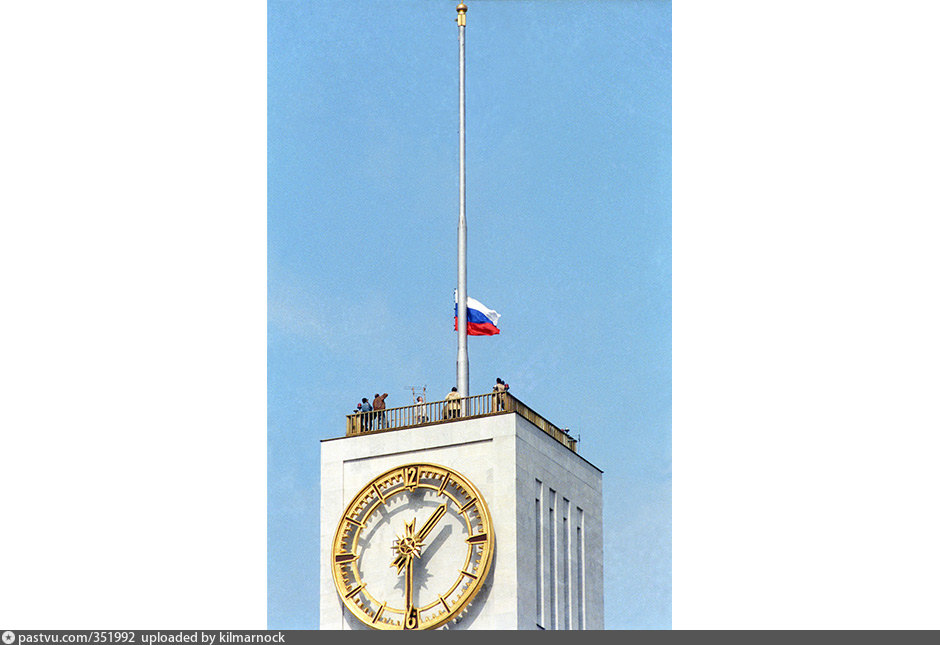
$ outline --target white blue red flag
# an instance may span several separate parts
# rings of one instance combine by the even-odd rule
[[[500,314],[484,305],[478,301],[468,296],[467,299],[467,335],[496,335],[501,332],[497,327],[498,321]],[[457,295],[455,290],[455,308],[454,329],[457,330]]]

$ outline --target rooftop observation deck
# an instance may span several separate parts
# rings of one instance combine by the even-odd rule
[[[551,423],[509,393],[503,392],[486,394],[451,400],[428,402],[407,406],[347,415],[346,422],[346,437],[394,431],[428,425],[447,423],[483,417],[507,414],[518,414],[572,451],[577,453],[577,440],[569,435],[567,429],[561,429]]]

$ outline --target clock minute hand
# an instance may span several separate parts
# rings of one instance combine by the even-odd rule
[[[414,557],[407,556],[405,565],[406,573],[406,606],[405,619],[402,624],[403,629],[416,629],[418,625],[418,612],[414,606],[413,597],[413,577]]]

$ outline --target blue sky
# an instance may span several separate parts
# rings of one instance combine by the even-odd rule
[[[499,337],[469,338],[471,394],[488,392],[497,376],[508,382],[513,393],[544,416],[581,437],[581,454],[604,471],[606,627],[668,628],[671,624],[671,8],[666,1],[635,2],[469,2],[467,37],[467,153],[468,293],[501,314]],[[427,386],[430,400],[440,400],[455,383],[456,338],[452,329],[453,291],[456,285],[457,151],[457,3],[428,1],[387,4],[269,2],[268,137],[269,627],[316,627],[318,622],[319,440],[343,434],[344,418],[361,398],[388,391],[390,406],[411,404],[410,385]]]

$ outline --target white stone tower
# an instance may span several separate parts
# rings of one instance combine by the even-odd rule
[[[346,436],[321,442],[321,496],[320,629],[419,628],[470,629],[603,629],[603,551],[601,471],[577,454],[574,440],[506,392],[460,399],[460,417],[448,410],[458,405],[444,401],[385,410],[382,422],[375,412],[348,416]]]

